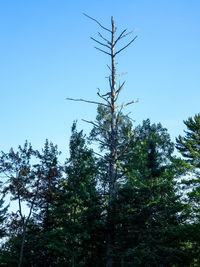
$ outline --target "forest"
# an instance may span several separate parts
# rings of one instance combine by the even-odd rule
[[[132,33],[124,30],[117,35],[114,19],[111,17],[111,28],[107,28],[95,19],[84,14],[91,20],[110,35],[110,39],[105,38],[103,34],[99,33],[99,39],[91,38],[98,45],[97,50],[108,55],[110,62],[108,67],[110,72],[108,82],[109,91],[104,94],[99,90],[97,94],[100,98],[100,102],[84,99],[78,99],[68,98],[68,101],[79,101],[97,105],[96,121],[84,121],[92,126],[90,134],[86,135],[83,130],[78,130],[76,120],[72,126],[68,151],[69,155],[64,164],[60,164],[60,152],[57,145],[47,139],[42,149],[34,149],[28,140],[16,150],[2,151],[0,155],[1,194],[0,207],[0,236],[1,240],[0,255],[0,266],[17,267],[51,267],[55,266],[84,267],[90,266],[101,267],[127,267],[136,266],[153,267],[200,266],[200,130],[200,114],[192,115],[184,121],[186,129],[184,135],[178,135],[174,144],[167,130],[159,123],[154,123],[145,118],[142,123],[136,126],[131,117],[122,110],[127,106],[135,104],[138,100],[131,100],[124,104],[118,104],[118,97],[124,86],[124,82],[118,84],[116,80],[123,75],[117,73],[115,60],[118,55],[135,42],[136,36],[131,39],[120,48],[116,46]],[[8,196],[17,206],[16,211],[10,210],[5,200]],[[98,144],[98,151],[94,148],[93,144]]]

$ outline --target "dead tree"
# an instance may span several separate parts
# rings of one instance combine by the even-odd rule
[[[116,29],[115,24],[113,17],[111,17],[111,28],[104,27],[99,21],[85,14],[84,15],[98,24],[100,28],[109,33],[110,37],[107,38],[99,32],[98,33],[100,40],[98,40],[92,37],[91,38],[94,42],[98,44],[101,48],[95,46],[95,50],[96,49],[105,54],[109,56],[111,61],[109,68],[110,72],[109,79],[109,91],[105,94],[101,94],[99,89],[98,95],[104,102],[91,101],[91,100],[67,98],[66,100],[79,101],[101,105],[108,107],[110,110],[111,119],[110,124],[109,154],[110,154],[109,161],[108,182],[109,180],[107,215],[106,252],[106,267],[113,267],[113,260],[114,238],[114,225],[113,221],[114,207],[114,203],[116,195],[116,183],[118,179],[118,170],[117,163],[119,155],[118,154],[118,132],[117,111],[122,109],[124,107],[133,104],[139,100],[133,100],[125,104],[117,105],[118,96],[124,86],[124,82],[117,87],[116,83],[116,79],[124,74],[116,75],[116,56],[124,50],[134,42],[137,37],[137,35],[121,48],[117,49],[118,43],[124,38],[131,34],[133,31],[127,33],[127,29],[123,30],[116,38],[117,27]],[[99,127],[94,122],[88,122],[97,127]]]

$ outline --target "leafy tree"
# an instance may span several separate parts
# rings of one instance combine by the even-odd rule
[[[36,152],[32,148],[31,144],[26,141],[23,148],[21,145],[16,153],[11,147],[10,153],[6,153],[2,152],[0,159],[0,172],[4,174],[8,179],[8,186],[5,186],[3,193],[10,193],[13,201],[18,201],[18,209],[17,213],[13,213],[13,216],[11,224],[12,228],[16,230],[21,236],[21,244],[20,248],[18,266],[21,267],[23,259],[23,255],[25,240],[27,226],[30,220],[35,203],[37,197],[39,185],[39,173],[38,171],[32,163],[33,157],[35,157]],[[28,214],[23,213],[23,205],[24,203],[28,205],[29,209]],[[35,175],[37,171],[37,176]]]
[[[52,215],[52,211],[54,207],[54,204],[57,199],[59,195],[59,185],[62,175],[62,167],[60,166],[58,158],[60,154],[56,145],[55,145],[47,140],[46,141],[41,153],[37,152],[37,157],[38,161],[37,165],[40,171],[40,182],[38,190],[38,195],[35,204],[35,209],[34,220],[29,226],[28,232],[29,236],[29,242],[25,253],[27,258],[29,254],[29,247],[32,252],[31,258],[32,256],[33,264],[37,262],[38,266],[52,266],[55,261],[55,254],[54,250],[51,246],[52,239],[57,239],[58,237],[52,235],[52,231],[54,231],[56,227],[55,216]]]

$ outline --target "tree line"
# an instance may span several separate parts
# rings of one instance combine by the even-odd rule
[[[99,156],[87,145],[87,138],[82,131],[77,131],[75,122],[72,127],[72,133],[69,146],[70,156],[62,166],[59,162],[59,152],[57,146],[46,140],[42,153],[33,149],[31,144],[27,142],[16,151],[12,149],[7,153],[2,152],[0,159],[0,172],[8,180],[1,185],[1,202],[0,217],[1,225],[0,234],[3,238],[0,253],[0,261],[2,266],[65,266],[106,266],[106,244],[108,193],[108,183],[107,178],[108,164],[106,151]],[[160,124],[151,124],[149,119],[145,120],[142,124],[134,128],[131,121],[122,117],[120,124],[120,139],[124,141],[121,146],[125,156],[118,161],[118,172],[119,179],[117,184],[113,219],[114,231],[113,266],[200,266],[200,238],[199,204],[200,196],[199,175],[200,159],[199,155],[200,125],[200,114],[193,118],[189,118],[185,123],[188,129],[184,137],[178,136],[176,146],[185,159],[174,156],[174,146],[166,129]],[[8,193],[18,206],[17,211],[9,213],[3,203],[3,197]],[[102,124],[106,124],[108,119],[106,108],[98,107],[97,121]],[[89,139],[97,138],[97,134],[93,128]],[[24,202],[28,206],[24,213]]]

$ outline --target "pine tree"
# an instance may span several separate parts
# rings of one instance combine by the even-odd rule
[[[72,129],[72,135],[70,139],[70,156],[65,165],[65,169],[66,177],[61,180],[59,187],[59,191],[51,212],[51,216],[55,219],[55,227],[49,232],[51,239],[48,244],[49,250],[53,252],[55,266],[91,266],[95,263],[96,266],[102,266],[104,261],[104,237],[101,201],[100,195],[97,190],[97,168],[92,150],[87,148],[85,143],[86,141],[82,131],[78,132],[76,128],[76,124],[73,124]]]
[[[150,124],[150,120],[145,120],[141,126],[135,128],[133,137],[125,157],[121,163],[122,167],[125,171],[125,182],[119,185],[117,201],[116,202],[115,230],[116,234],[116,245],[115,258],[116,266],[171,266],[171,264],[183,264],[180,266],[185,266],[186,259],[181,248],[181,239],[182,229],[181,225],[185,222],[187,215],[181,202],[181,196],[178,191],[177,179],[184,172],[181,160],[176,158],[172,155],[174,147],[166,130],[160,125]]]
[[[195,114],[194,118],[190,117],[183,122],[187,128],[185,132],[185,136],[180,135],[176,140],[176,147],[183,157],[185,161],[185,167],[187,171],[187,175],[185,177],[182,181],[184,191],[186,196],[185,201],[190,208],[190,225],[188,226],[190,234],[186,236],[188,243],[187,250],[189,251],[190,255],[194,262],[193,261],[194,266],[198,266],[200,263],[200,241],[199,243],[200,237],[200,177],[200,114]]]
[[[191,116],[188,120],[184,121],[185,126],[186,124],[187,130],[185,131],[185,135],[184,137],[180,136],[176,139],[177,142],[176,147],[180,153],[181,153],[184,158],[186,163],[186,167],[189,172],[190,175],[184,180],[185,185],[187,189],[189,198],[192,205],[192,208],[195,216],[198,216],[200,219],[200,114],[196,114],[193,119]]]

